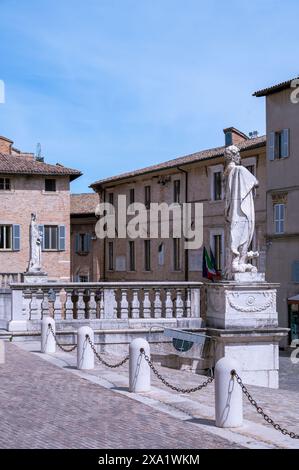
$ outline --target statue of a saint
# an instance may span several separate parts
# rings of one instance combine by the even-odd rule
[[[30,253],[29,272],[37,272],[41,271],[41,255],[42,241],[42,237],[40,232],[39,227],[36,221],[36,214],[32,212],[31,216],[30,233]]]
[[[226,234],[228,246],[225,275],[226,279],[232,279],[234,273],[257,272],[257,268],[248,262],[248,260],[259,256],[258,252],[248,251],[253,238],[255,226],[255,215],[253,195],[253,190],[258,184],[258,180],[248,169],[241,165],[240,151],[238,147],[233,145],[226,148],[224,155],[226,163],[226,167],[224,172],[225,190],[226,195],[225,206]]]

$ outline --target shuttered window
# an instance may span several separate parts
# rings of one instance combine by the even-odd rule
[[[75,246],[76,253],[82,254],[83,253],[89,253],[91,248],[91,234],[87,233],[79,233],[77,234],[76,235],[76,248]]]
[[[285,229],[285,204],[275,204],[274,207],[274,229],[276,234],[280,234],[284,233]]]
[[[290,151],[289,152],[290,133],[289,129],[284,129],[277,132],[270,131],[268,139],[268,158],[271,162],[276,159],[281,159],[289,157]]]

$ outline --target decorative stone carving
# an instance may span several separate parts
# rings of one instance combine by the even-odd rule
[[[41,272],[41,255],[42,239],[36,219],[36,214],[32,212],[31,216],[30,233],[30,258],[28,272],[32,273]]]
[[[248,169],[241,165],[240,152],[238,147],[233,145],[226,148],[224,155],[226,162],[226,168],[224,174],[226,201],[225,209],[226,231],[228,246],[225,274],[226,279],[234,279],[234,273],[257,272],[257,268],[247,261],[258,256],[258,252],[248,251],[253,237],[255,225],[255,216],[253,196],[253,190],[259,184],[255,177]]]
[[[263,298],[266,299],[263,303],[257,303],[257,299],[260,299],[261,295],[251,295],[253,294],[247,296],[243,294],[242,296],[238,293],[233,293],[228,295],[227,299],[231,307],[236,310],[242,312],[262,312],[266,310],[271,307],[275,306],[276,302],[275,296],[274,292],[263,292]],[[242,301],[242,303],[239,302]]]

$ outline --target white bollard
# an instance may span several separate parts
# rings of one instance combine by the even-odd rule
[[[216,427],[229,428],[239,427],[243,425],[243,409],[242,390],[235,377],[232,376],[231,371],[235,369],[240,376],[242,371],[238,362],[228,357],[224,357],[217,362],[215,368],[215,409]]]
[[[88,335],[94,344],[94,334],[91,328],[87,326],[83,326],[78,329],[77,336],[77,368],[81,370],[88,370],[94,368],[94,353],[88,341],[87,336]]]
[[[41,322],[41,352],[47,354],[56,352],[56,345],[55,340],[51,331],[50,332],[49,324],[51,325],[54,333],[55,334],[56,332],[54,319],[51,317],[44,317]]]
[[[4,364],[5,362],[5,344],[3,340],[0,340],[0,364]]]
[[[144,339],[141,338],[137,338],[131,342],[129,348],[129,391],[136,393],[142,392],[146,392],[150,391],[151,387],[150,374],[150,368],[143,354],[141,354],[140,350],[143,349],[146,355],[150,357],[150,347],[148,342]]]

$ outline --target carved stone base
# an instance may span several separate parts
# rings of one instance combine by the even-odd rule
[[[253,272],[246,272],[244,273],[234,273],[233,276],[233,280],[236,282],[251,282],[249,283],[256,282],[265,282],[265,273]]]
[[[33,283],[47,283],[48,281],[48,274],[44,272],[27,272],[23,274],[24,278],[24,283],[28,283],[26,284]]]
[[[278,284],[271,284],[264,281],[260,282],[250,282],[245,278],[251,273],[241,273],[236,276],[238,280],[206,284],[207,294],[207,314],[206,318],[208,334],[216,338],[216,361],[223,357],[229,357],[238,360],[242,369],[241,374],[245,383],[267,387],[278,388],[279,355],[279,341],[288,334],[288,328],[278,328],[278,315],[276,307],[276,295]]]
[[[273,388],[279,388],[279,343],[288,333],[288,328],[268,328],[266,329],[247,330],[231,329],[208,329],[207,334],[213,336],[216,340],[215,363],[224,356],[238,361],[242,370],[240,374],[245,384]]]
[[[207,283],[207,314],[206,319],[208,327],[221,328],[264,328],[269,327],[273,328],[278,326],[278,316],[276,308],[276,290],[277,284],[271,284],[264,282],[225,281],[216,283]],[[244,276],[249,276],[251,273],[244,273]]]

